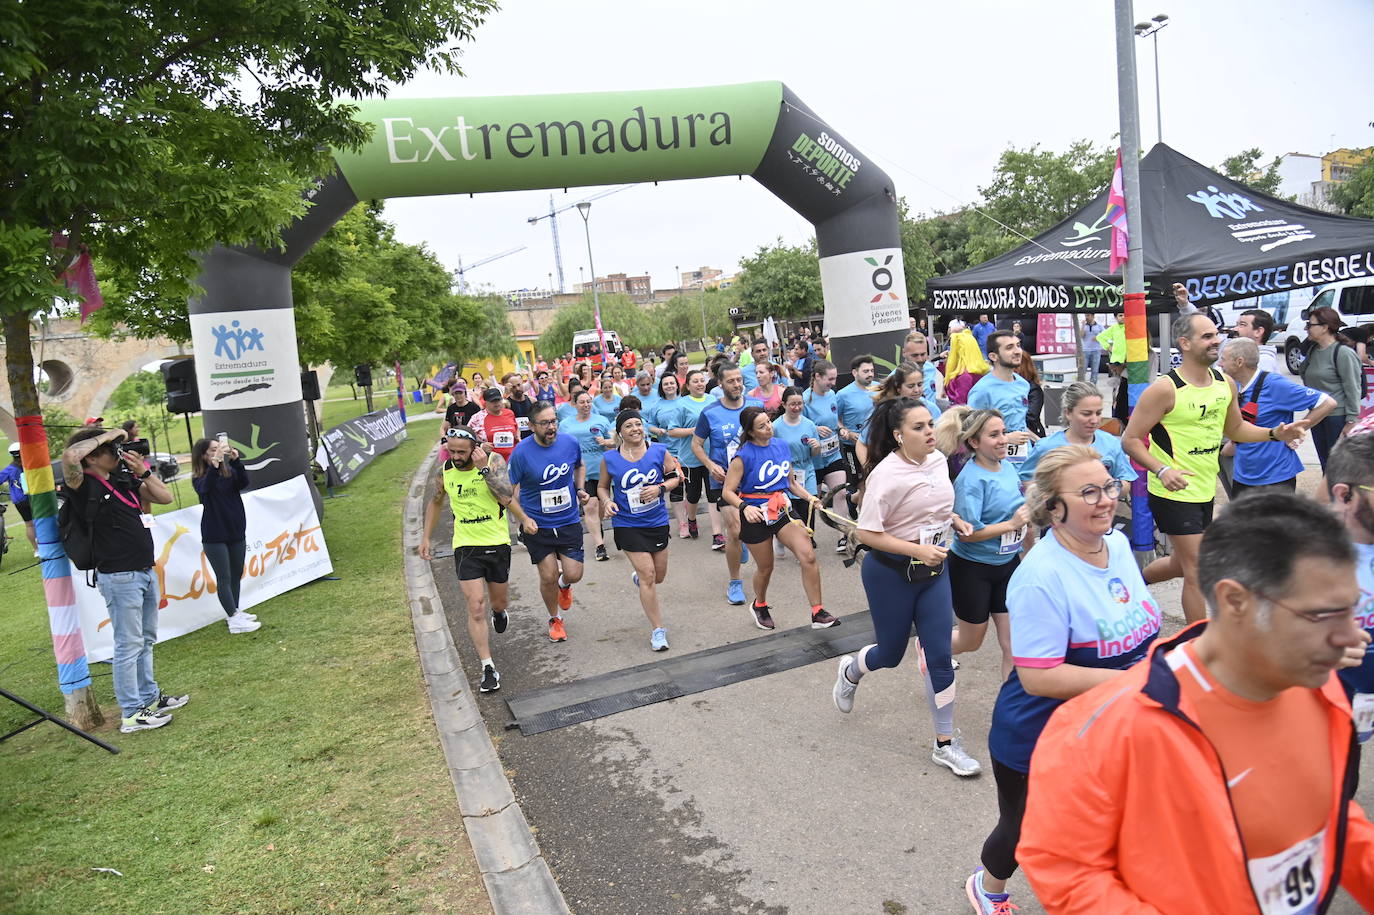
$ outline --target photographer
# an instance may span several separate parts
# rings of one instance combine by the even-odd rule
[[[153,517],[140,509],[140,498],[145,495],[149,501],[167,505],[174,500],[166,485],[142,466],[141,456],[119,449],[127,433],[89,425],[72,433],[61,459],[67,496],[77,517],[91,529],[97,586],[107,606],[113,634],[113,687],[122,713],[121,732],[127,733],[160,727],[170,722],[169,710],[185,705],[190,696],[164,696],[153,676],[153,647],[157,638],[157,617],[160,592],[154,568]],[[124,467],[129,475],[117,472]]]
[[[215,575],[217,596],[226,614],[229,633],[237,634],[255,631],[262,626],[254,615],[238,608],[246,551],[246,514],[240,492],[249,485],[249,479],[238,452],[221,440],[202,438],[194,444],[191,452],[192,484],[202,503],[201,538],[203,551]]]

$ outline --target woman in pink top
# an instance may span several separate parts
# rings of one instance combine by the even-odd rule
[[[772,363],[766,362],[756,363],[756,369],[758,386],[747,395],[761,401],[770,419],[775,419],[782,413],[782,398],[783,388],[776,383],[776,368]]]
[[[955,497],[944,457],[935,447],[934,428],[930,411],[920,399],[900,397],[877,404],[869,424],[864,496],[858,520],[858,535],[871,552],[863,563],[861,576],[878,642],[840,660],[832,698],[841,712],[850,712],[860,678],[873,670],[896,667],[903,657],[914,625],[924,656],[923,671],[937,738],[931,759],[961,776],[975,776],[982,767],[964,751],[958,732],[953,728],[955,683],[951,652],[951,632],[954,622],[950,585],[944,564],[953,533],[969,535],[973,528],[952,511]]]

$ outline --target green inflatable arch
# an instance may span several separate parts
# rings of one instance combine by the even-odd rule
[[[308,214],[283,231],[281,250],[218,247],[204,254],[200,279],[205,294],[189,303],[198,389],[206,427],[244,445],[255,489],[308,472],[310,458],[304,424],[290,277],[291,266],[360,199],[488,192],[749,174],[815,226],[827,318],[833,358],[843,371],[854,354],[891,352],[906,332],[908,315],[895,192],[889,178],[778,81],[715,87],[515,97],[374,100],[360,103],[360,118],[375,125],[370,142],[357,153],[335,152],[337,171],[316,185]]]

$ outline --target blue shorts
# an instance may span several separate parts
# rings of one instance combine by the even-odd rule
[[[555,554],[580,563],[585,561],[584,536],[580,523],[553,528],[540,527],[533,536],[521,531],[520,538],[527,548],[532,564],[538,564],[547,556]]]

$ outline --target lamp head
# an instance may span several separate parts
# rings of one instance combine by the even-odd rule
[[[581,201],[576,204],[576,207],[584,220],[588,219],[591,206],[591,201]]]
[[[1162,23],[1166,22],[1170,17],[1166,14],[1161,13],[1156,15],[1152,17],[1152,21],[1158,23]]]

